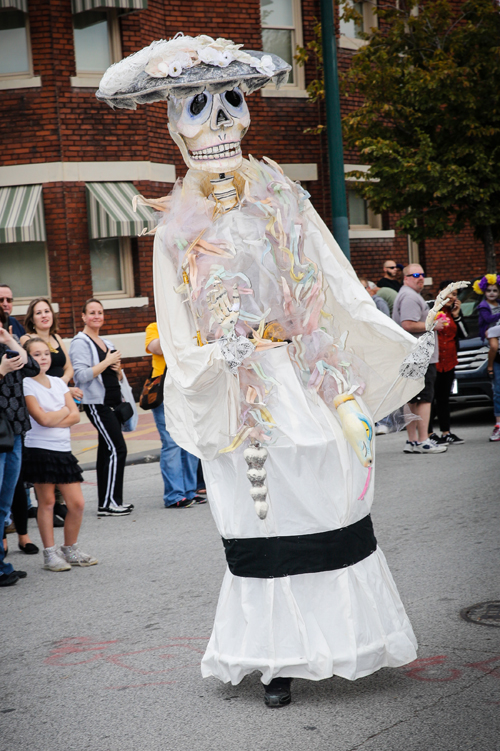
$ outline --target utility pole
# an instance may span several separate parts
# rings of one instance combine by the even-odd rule
[[[346,197],[341,123],[340,102],[333,8],[333,0],[320,0],[322,32],[326,116],[329,169],[333,235],[346,257],[350,260],[349,231]]]

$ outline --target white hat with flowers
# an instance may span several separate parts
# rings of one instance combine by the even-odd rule
[[[159,40],[113,65],[105,73],[96,94],[97,98],[116,108],[136,109],[137,105],[162,101],[173,95],[178,99],[190,97],[207,90],[214,95],[238,87],[245,93],[251,93],[273,80],[278,88],[287,80],[291,66],[275,54],[241,49],[242,45],[223,38],[214,39],[206,35],[191,37],[180,33],[170,40]]]

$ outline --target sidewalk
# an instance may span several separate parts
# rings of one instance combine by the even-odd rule
[[[161,443],[152,412],[143,410],[137,405],[139,420],[136,430],[128,433],[123,433],[128,448],[127,464],[145,463],[149,461],[159,461]],[[80,412],[81,418],[79,424],[71,428],[71,436],[72,452],[78,460],[84,470],[95,469],[98,441],[98,433],[89,421],[86,413]]]

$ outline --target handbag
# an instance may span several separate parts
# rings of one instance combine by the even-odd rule
[[[119,405],[113,408],[113,410],[117,418],[122,425],[132,418],[134,412],[132,407],[130,403],[126,401],[122,401]]]
[[[152,376],[153,371],[151,372],[151,376],[146,379],[139,400],[140,407],[144,410],[148,410],[153,409],[161,405],[163,401],[163,396],[164,384],[166,372],[166,367],[163,374],[154,378]]]
[[[0,453],[6,453],[12,451],[14,447],[15,436],[14,435],[13,429],[11,424],[3,414],[0,414]]]

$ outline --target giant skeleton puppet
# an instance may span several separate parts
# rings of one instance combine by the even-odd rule
[[[168,99],[169,130],[189,169],[166,200],[145,202],[161,210],[154,245],[155,298],[161,345],[168,366],[164,396],[167,429],[180,446],[202,459],[212,513],[223,540],[228,565],[219,598],[213,631],[201,666],[202,674],[237,684],[250,672],[261,671],[268,706],[282,706],[290,701],[290,678],[318,680],[336,675],[353,680],[386,666],[397,667],[416,659],[416,640],[385,559],[376,542],[370,517],[374,475],[373,423],[401,406],[422,389],[427,349],[377,309],[300,185],[289,180],[275,162],[242,159],[241,143],[251,120],[244,96],[273,81],[284,83],[290,67],[276,56],[245,50],[227,40],[178,35],[174,40],[157,42],[108,69],[96,96],[112,106],[128,108]]]

